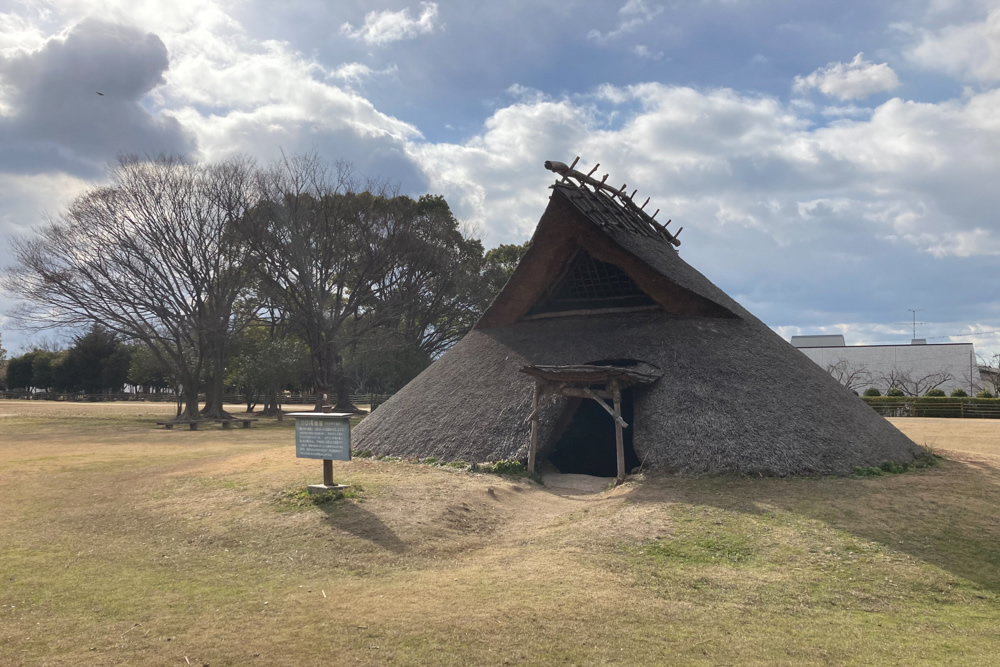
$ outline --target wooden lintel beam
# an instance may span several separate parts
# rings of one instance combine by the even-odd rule
[[[559,393],[565,396],[580,398],[596,398],[611,399],[613,394],[605,390],[596,390],[587,388],[575,387],[565,387],[560,389]]]

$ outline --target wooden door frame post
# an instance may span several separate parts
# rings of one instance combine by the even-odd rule
[[[617,468],[618,472],[616,482],[620,484],[624,482],[626,473],[625,468],[625,458],[623,440],[623,429],[621,423],[617,420],[615,420],[617,463]],[[611,383],[614,412],[621,417],[621,391],[619,383],[617,379],[612,379]]]
[[[539,425],[539,409],[540,395],[542,387],[542,381],[536,378],[536,380],[533,394],[531,420],[531,432],[528,456],[528,474],[535,474],[535,469]]]

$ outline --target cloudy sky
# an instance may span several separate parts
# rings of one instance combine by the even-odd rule
[[[541,167],[546,159],[580,162],[629,185],[683,231],[681,255],[782,335],[844,332],[849,343],[909,341],[908,309],[919,309],[919,337],[974,342],[981,353],[1000,350],[1000,219],[1000,0],[843,0],[802,3],[798,0],[512,0],[495,2],[184,0],[0,0],[0,264],[10,263],[8,243],[102,178],[103,165],[120,153],[180,152],[210,161],[240,151],[267,161],[284,152],[312,150],[398,182],[405,193],[443,193],[459,217],[479,230],[488,246],[527,239],[544,208],[552,175]],[[0,336],[13,352],[30,341],[0,314]],[[1,313],[12,301],[0,296]]]

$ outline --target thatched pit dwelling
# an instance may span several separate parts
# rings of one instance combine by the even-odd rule
[[[360,424],[354,433],[355,446],[378,454],[475,462],[517,459],[536,465],[554,464],[563,472],[621,477],[642,462],[643,468],[682,473],[730,473],[774,476],[848,474],[856,467],[912,460],[920,448],[678,256],[678,238],[636,205],[628,194],[560,163],[545,163],[560,176],[526,254],[501,293],[467,336]]]

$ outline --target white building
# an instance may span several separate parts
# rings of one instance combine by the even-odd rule
[[[922,395],[932,388],[940,388],[948,395],[954,388],[961,388],[971,396],[979,390],[981,383],[973,343],[928,344],[922,339],[914,339],[910,345],[868,345],[846,346],[843,336],[794,336],[791,341],[800,351],[851,389],[860,393],[869,387],[877,387],[883,394],[893,385],[911,395]]]

